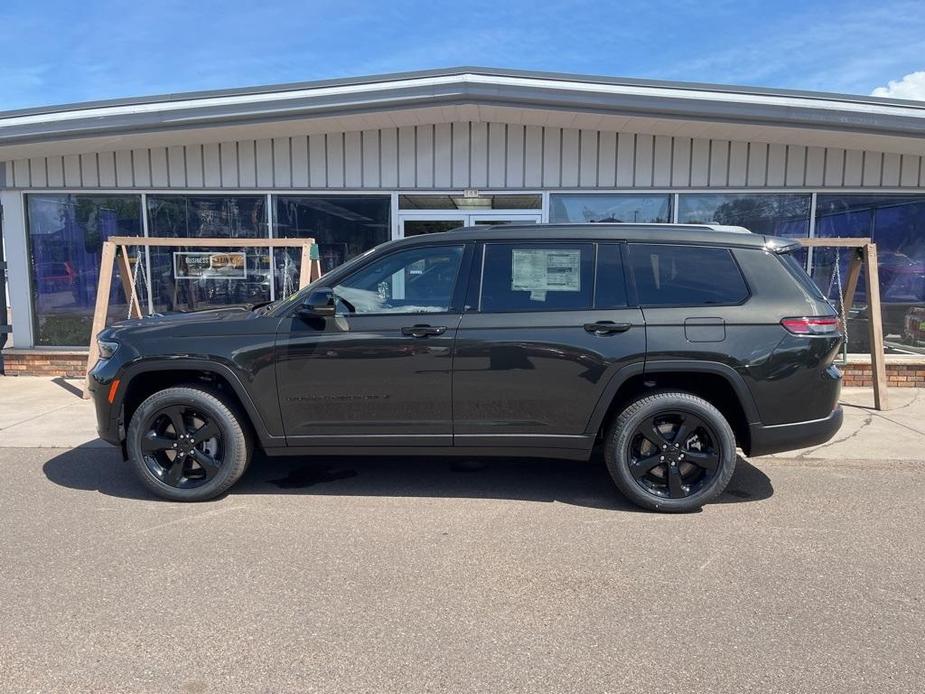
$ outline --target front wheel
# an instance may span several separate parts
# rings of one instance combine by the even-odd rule
[[[696,510],[718,496],[725,489],[734,471],[736,459],[735,439],[730,425],[719,411],[706,400],[687,393],[675,392],[662,392],[643,397],[629,405],[616,419],[608,431],[605,450],[605,460],[610,474],[620,491],[634,503],[647,509],[665,512],[687,512]]]
[[[211,499],[224,493],[241,477],[250,459],[251,448],[246,429],[232,407],[213,393],[194,387],[173,387],[157,392],[146,399],[133,414],[127,434],[127,446],[130,462],[146,487],[156,495],[174,501],[199,501]]]

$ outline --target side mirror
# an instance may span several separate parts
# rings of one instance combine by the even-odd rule
[[[323,318],[330,317],[335,315],[335,298],[332,288],[324,287],[313,290],[304,301],[298,313],[304,317]]]

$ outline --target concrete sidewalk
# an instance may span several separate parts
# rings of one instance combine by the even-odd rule
[[[80,398],[83,381],[32,377],[0,377],[0,447],[73,448],[79,446],[109,446],[97,438],[93,404]],[[892,389],[889,394],[893,409],[882,412],[874,411],[871,389],[847,388],[843,390],[842,403],[845,408],[845,422],[842,429],[833,440],[823,445],[770,457],[809,459],[856,459],[925,460],[925,398],[921,397],[923,390],[914,388]]]

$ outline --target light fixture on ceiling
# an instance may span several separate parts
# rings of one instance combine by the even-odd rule
[[[492,198],[487,196],[485,197],[457,197],[455,196],[451,198],[458,209],[472,210],[475,209],[492,209]]]

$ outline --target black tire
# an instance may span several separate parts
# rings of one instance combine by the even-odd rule
[[[736,447],[734,434],[728,422],[714,406],[702,398],[684,392],[661,392],[645,396],[630,404],[612,423],[606,436],[604,455],[609,472],[618,489],[633,503],[647,509],[662,512],[689,512],[697,510],[721,494],[732,477],[736,461]]]
[[[222,495],[243,475],[251,458],[251,443],[248,430],[236,409],[217,394],[197,387],[169,387],[148,397],[133,414],[127,434],[128,460],[146,487],[157,496],[174,501],[204,501]],[[182,433],[176,437],[177,421],[181,422]],[[179,444],[181,459],[177,461]],[[180,419],[174,417],[178,412]]]

